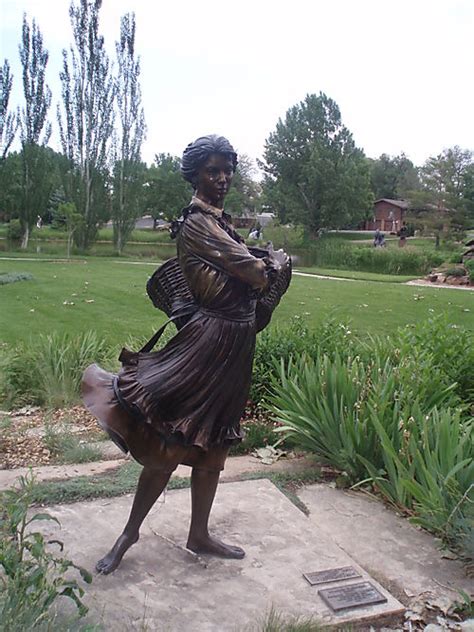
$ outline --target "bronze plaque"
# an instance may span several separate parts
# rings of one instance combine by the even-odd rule
[[[353,584],[330,588],[318,590],[318,593],[326,604],[335,612],[354,608],[384,603],[388,600],[369,582],[363,582],[361,583]]]
[[[312,586],[320,584],[328,583],[361,577],[360,573],[357,570],[350,566],[343,567],[302,574],[304,577]]]

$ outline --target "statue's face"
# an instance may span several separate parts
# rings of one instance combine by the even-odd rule
[[[234,173],[234,169],[232,160],[226,156],[221,154],[212,154],[200,169],[197,178],[197,187],[196,194],[200,199],[221,209],[224,199],[230,187]]]

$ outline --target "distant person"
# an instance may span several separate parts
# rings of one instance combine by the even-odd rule
[[[375,233],[373,245],[377,248],[378,247],[384,247],[386,246],[384,233],[382,233],[378,228]]]
[[[406,226],[406,222],[403,222],[401,229],[400,227],[399,236],[399,247],[405,247],[407,238],[408,234],[408,227]]]
[[[39,214],[37,217],[36,227],[39,229],[41,229],[43,224],[43,221],[41,216]]]

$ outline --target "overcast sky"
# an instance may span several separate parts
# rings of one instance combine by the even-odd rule
[[[306,94],[324,92],[339,104],[344,124],[351,130],[356,142],[370,157],[405,152],[416,164],[454,144],[474,150],[474,0],[240,0],[226,3],[215,0],[103,0],[100,22],[111,55],[118,35],[120,15],[134,10],[137,24],[137,50],[142,59],[142,92],[148,131],[142,157],[150,163],[157,151],[180,155],[186,144],[202,134],[219,133],[227,136],[237,149],[257,159],[262,153],[265,139],[289,107],[303,100]],[[59,73],[62,49],[69,46],[72,36],[68,14],[69,0],[0,0],[1,60],[8,58],[14,72],[13,104],[21,104],[21,72],[18,53],[23,12],[36,19],[50,54],[47,77],[55,103],[60,95]],[[56,104],[49,114],[56,128]]]

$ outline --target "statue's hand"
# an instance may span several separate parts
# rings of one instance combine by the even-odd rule
[[[280,249],[276,251],[273,251],[272,255],[273,257],[279,265],[279,267],[284,267],[288,264],[289,258],[288,254],[282,249]]]

